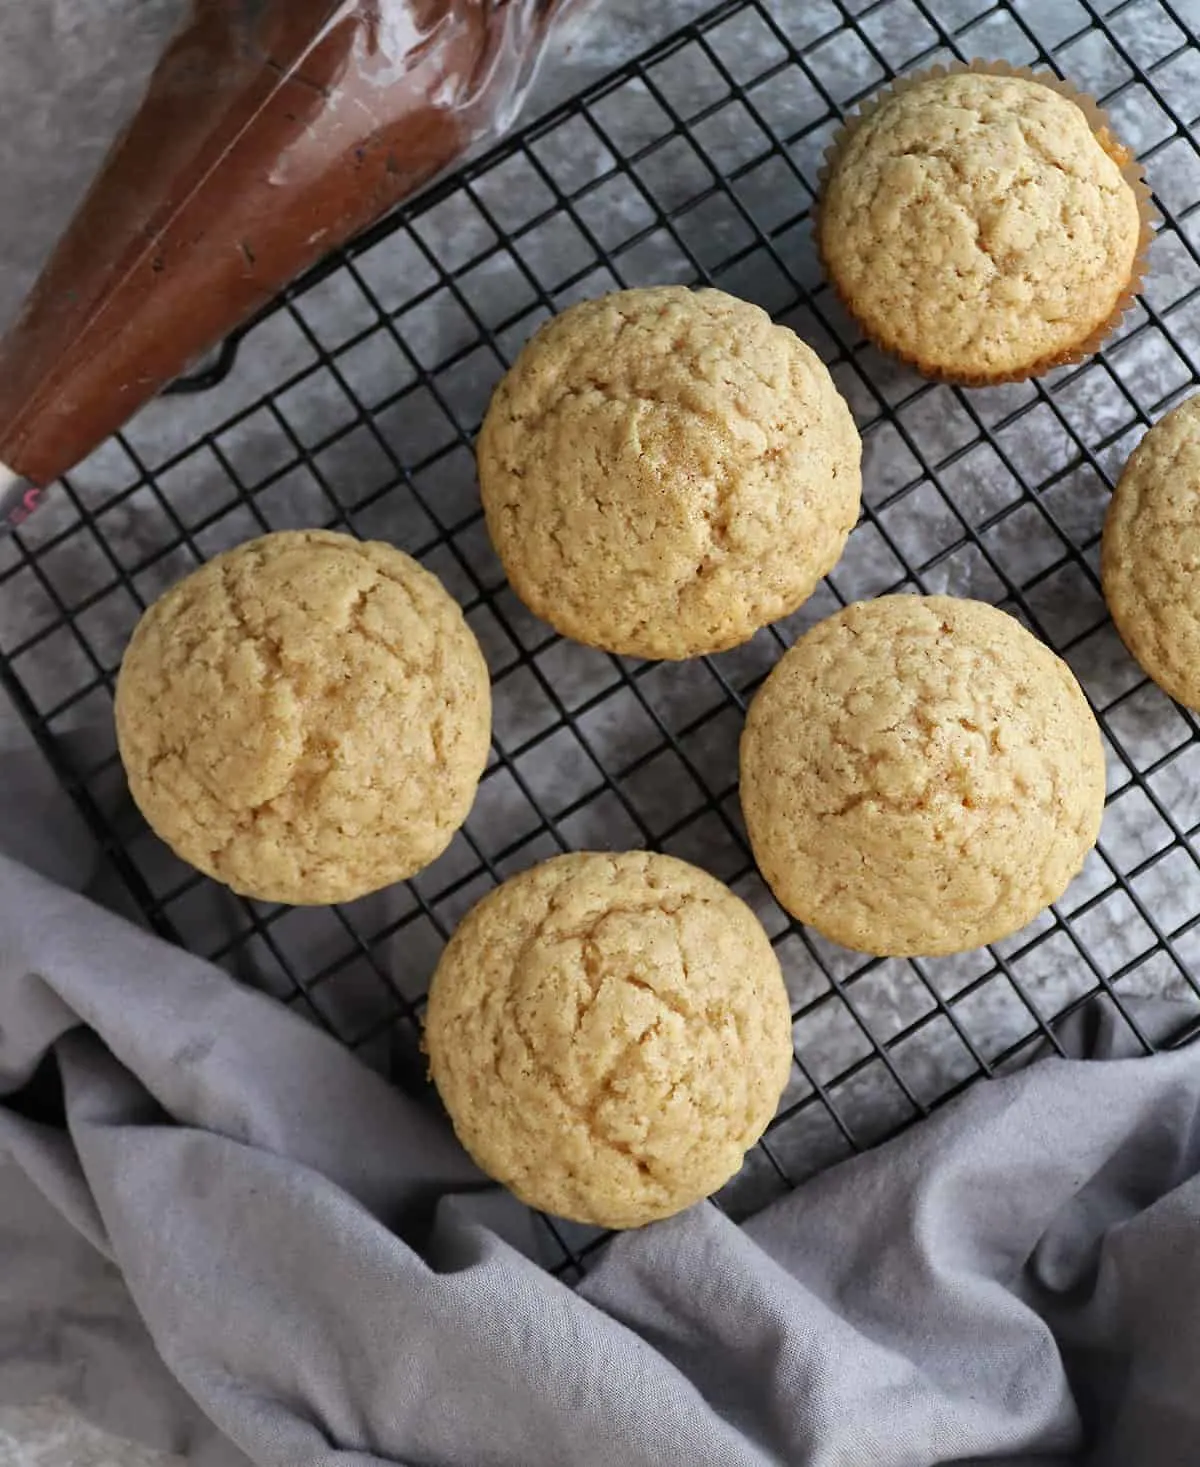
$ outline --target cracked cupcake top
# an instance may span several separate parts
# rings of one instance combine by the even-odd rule
[[[1173,698],[1194,709],[1200,708],[1200,406],[1200,395],[1194,395],[1167,414],[1145,434],[1123,471],[1107,512],[1102,543],[1102,581],[1108,606],[1121,637],[1144,671]]]
[[[859,951],[883,955],[938,955],[974,948],[1016,931],[1062,894],[1097,839],[1105,794],[1105,764],[1098,726],[1069,667],[1011,616],[983,603],[956,598],[897,595],[855,604],[813,627],[779,662],[751,704],[741,744],[741,802],[757,862],[782,905],[829,938]]]
[[[792,1059],[790,1010],[778,963],[766,934],[748,907],[717,879],[673,857],[637,852],[563,855],[512,878],[484,898],[460,925],[442,957],[430,990],[425,1039],[434,1080],[464,1145],[481,1167],[531,1205],[568,1218],[613,1227],[632,1227],[677,1212],[725,1184],[775,1113]]]
[[[399,550],[327,531],[268,534],[220,555],[168,591],[141,619],[124,658],[116,695],[116,732],[132,795],[151,827],[179,856],[247,896],[296,904],[348,901],[415,873],[441,853],[469,811],[490,743],[490,688],[484,657],[458,606],[435,578]]]
[[[1028,78],[968,72],[929,78],[888,97],[849,132],[836,153],[820,207],[820,250],[841,297],[873,338],[932,372],[969,380],[998,378],[1047,365],[1083,343],[1108,322],[1131,280],[1142,228],[1138,200],[1121,167],[1128,155],[1106,132],[1096,133],[1076,102]]]
[[[574,306],[545,325],[529,343],[494,395],[476,449],[487,526],[514,589],[530,608],[564,634],[589,645],[648,658],[683,658],[738,645],[762,626],[797,609],[839,557],[859,512],[861,443],[851,415],[822,362],[791,330],[774,324],[762,309],[717,291],[666,287],[621,292]]]

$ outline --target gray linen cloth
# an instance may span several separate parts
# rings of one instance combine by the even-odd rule
[[[1040,1061],[1017,1076],[987,1083],[891,1143],[823,1174],[739,1228],[709,1204],[611,1243],[584,1284],[573,1290],[538,1264],[533,1230],[471,1166],[435,1107],[395,1089],[285,1008],[23,866],[0,856],[0,1098],[0,1398],[63,1391],[107,1426],[216,1464],[402,1464],[747,1467],[770,1463],[915,1467],[948,1462],[1086,1461],[1140,1467],[1200,1462],[1200,1048],[1148,1059],[1120,1058],[1119,1026],[1097,1011],[1076,1027],[1071,1043],[1107,1059]],[[1146,1010],[1143,1024],[1167,1024],[1172,1016]]]

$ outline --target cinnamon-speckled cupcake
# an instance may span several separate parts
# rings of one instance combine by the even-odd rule
[[[804,342],[758,307],[718,291],[671,286],[624,291],[576,304],[540,328],[496,390],[477,443],[478,473],[489,533],[516,594],[563,635],[611,652],[648,658],[683,659],[738,646],[766,624],[795,612],[838,560],[859,514],[861,442],[851,413],[823,362]]]
[[[851,119],[830,150],[816,226],[823,262],[843,303],[872,340],[932,376],[969,385],[1023,379],[1092,352],[1118,321],[1139,285],[1153,221],[1148,192],[1130,152],[1115,140],[1096,105],[1053,77],[1038,77],[997,64],[977,62],[948,72],[942,68],[898,82]]]

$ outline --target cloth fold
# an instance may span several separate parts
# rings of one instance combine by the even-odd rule
[[[1094,1059],[1043,1059],[1018,1075],[984,1084],[888,1144],[820,1175],[739,1228],[711,1204],[610,1242],[578,1288],[545,1270],[545,1228],[479,1175],[428,1098],[401,1093],[286,1008],[0,856],[0,1157],[0,1399],[62,1391],[107,1426],[189,1454],[207,1467],[241,1464],[387,1464],[748,1467],[1076,1461],[1156,1467],[1200,1460],[1200,1213],[1200,1049],[1129,1059],[1124,1027],[1100,1010],[1077,1023],[1069,1039]],[[1144,1029],[1165,1034],[1181,1015],[1162,1003],[1138,1013]]]

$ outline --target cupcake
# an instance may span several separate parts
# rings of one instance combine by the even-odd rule
[[[774,1115],[792,1065],[792,1024],[787,993],[771,941],[749,907],[713,876],[672,856],[641,852],[564,854],[508,879],[470,911],[445,949],[430,988],[424,1040],[433,1078],[460,1139],[479,1165],[530,1206],[587,1224],[626,1229],[672,1215],[726,1184]]]
[[[1105,796],[1105,762],[1099,727],[1071,670],[1014,618],[989,605],[966,599],[896,595],[851,605],[808,631],[779,662],[751,703],[740,747],[740,800],[756,861],[782,907],[826,937],[856,951],[885,956],[940,956],[979,947],[1017,931],[1063,894],[1098,837]]]
[[[442,853],[470,810],[490,748],[491,702],[487,665],[458,605],[435,577],[397,548],[313,529],[265,535],[220,555],[171,588],[142,616],[123,660],[114,701],[119,748],[133,799],[155,833],[181,858],[237,892],[263,901],[305,905],[351,901],[416,873]]]
[[[575,305],[540,328],[496,390],[477,443],[477,464],[488,530],[514,590],[530,609],[567,637],[611,652],[655,659],[682,659],[737,646],[765,625],[796,610],[837,561],[859,514],[861,444],[851,413],[822,361],[793,333],[756,306],[718,291],[667,287],[620,292]]]
[[[927,374],[943,380],[979,385],[1023,379],[1092,352],[1117,322],[1139,285],[1153,218],[1147,190],[1130,153],[1114,139],[1095,105],[1056,80],[978,62],[948,73],[941,68],[897,84],[851,120],[830,148],[817,225],[818,248],[838,295],[867,336]]]
[[[1102,537],[1101,574],[1106,602],[1120,636],[1144,672],[1171,697],[1193,710],[1200,710],[1200,481],[1200,393],[1178,405],[1147,432],[1126,465],[1110,503]]]

